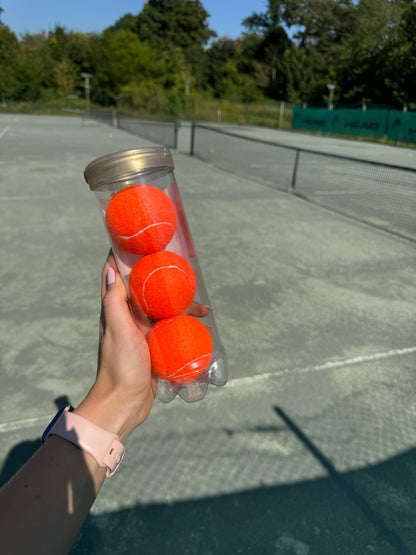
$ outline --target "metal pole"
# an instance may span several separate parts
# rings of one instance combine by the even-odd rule
[[[296,151],[294,166],[293,172],[291,185],[290,190],[291,193],[294,193],[296,188],[296,183],[298,164],[300,154],[300,150],[298,148]]]
[[[114,129],[119,127],[119,114],[117,110],[113,110],[113,119],[112,121]]]
[[[88,114],[90,111],[90,79],[92,76],[92,74],[83,72],[82,74],[81,74],[85,81],[84,86],[85,90],[86,106],[86,110]]]
[[[284,116],[284,106],[285,108],[284,102],[281,102],[280,108],[279,119],[278,128],[281,128]]]
[[[176,150],[178,147],[178,136],[179,128],[181,127],[181,123],[179,121],[175,121],[174,124],[174,147],[172,147]]]
[[[328,109],[331,110],[332,110],[334,106],[333,105],[334,90],[336,86],[333,84],[327,84],[327,86],[329,90],[329,96]]]
[[[190,152],[190,156],[194,156],[194,152],[195,136],[195,132],[196,124],[194,123],[192,123],[191,130],[191,135]]]
[[[191,79],[186,79],[185,84],[185,117],[186,121],[188,119],[189,107],[189,103],[190,87]]]

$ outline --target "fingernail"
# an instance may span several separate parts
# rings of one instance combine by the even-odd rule
[[[115,273],[113,269],[113,268],[110,267],[107,272],[106,279],[107,287],[115,282]]]
[[[207,310],[211,312],[212,311],[214,311],[214,307],[208,305],[204,305]]]

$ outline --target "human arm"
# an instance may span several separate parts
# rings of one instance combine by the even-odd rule
[[[60,437],[52,435],[26,464],[0,491],[0,536],[2,540],[2,553],[22,555],[32,553],[54,554],[68,553],[105,479],[105,468],[99,467],[93,457]],[[106,430],[117,434],[123,443],[138,425],[143,422],[149,414],[154,397],[150,366],[150,359],[144,333],[132,315],[123,281],[117,270],[113,256],[109,255],[102,273],[102,311],[99,360],[96,380],[84,400],[74,409],[76,413]]]

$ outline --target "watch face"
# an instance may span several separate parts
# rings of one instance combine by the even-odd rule
[[[63,412],[67,411],[71,412],[75,409],[72,406],[68,405],[68,406],[61,408],[54,417],[45,430],[42,435],[42,443],[44,443],[49,433],[61,416]]]

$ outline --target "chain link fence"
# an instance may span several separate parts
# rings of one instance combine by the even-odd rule
[[[133,117],[114,110],[93,109],[89,112],[88,117],[112,126],[129,132],[135,135],[143,137],[153,142],[173,149],[177,149],[178,139],[178,132],[180,128],[180,123],[176,121],[167,121]]]

